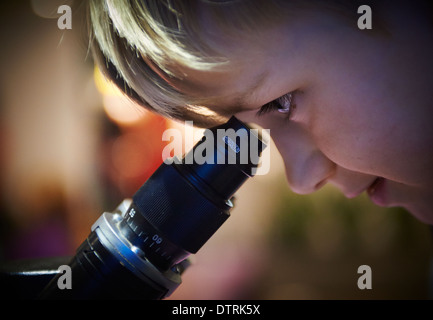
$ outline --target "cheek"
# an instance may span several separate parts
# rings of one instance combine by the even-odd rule
[[[333,162],[340,166],[353,171],[365,171],[366,167],[371,167],[373,160],[367,150],[367,138],[364,134],[364,132],[360,132],[349,123],[349,119],[341,116],[337,117],[332,117],[330,112],[325,115],[318,115],[318,119],[309,129],[318,149]]]
[[[390,128],[383,123],[382,119],[384,115],[373,108],[357,102],[353,94],[344,95],[340,93],[335,93],[331,99],[324,97],[314,100],[323,102],[321,105],[315,104],[311,109],[309,121],[305,123],[317,146],[329,159],[338,165],[346,169],[357,172],[374,175],[381,175],[389,162],[388,155],[384,152],[387,148],[387,138]]]
[[[415,182],[416,161],[415,157],[408,157],[408,150],[411,150],[413,145],[402,127],[403,123],[391,112],[383,108],[374,108],[364,105],[355,105],[352,101],[343,99],[336,103],[330,104],[317,111],[309,129],[318,148],[332,161],[343,168],[353,171],[376,176],[381,176],[393,180],[405,183]]]

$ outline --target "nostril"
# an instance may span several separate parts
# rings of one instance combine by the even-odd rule
[[[320,189],[327,183],[327,179],[325,179],[321,181],[315,185],[314,190],[315,191],[316,191]]]
[[[335,174],[336,166],[333,162],[330,161],[329,163],[330,165],[328,169],[328,173],[326,177],[324,178],[319,182],[315,185],[314,190],[315,191],[316,191],[322,188],[328,182],[331,177]]]
[[[336,167],[335,163],[331,161],[320,153],[316,152],[313,155],[306,159],[299,165],[297,165],[292,162],[290,166],[286,166],[286,174],[289,185],[293,192],[303,195],[312,193],[323,187],[335,173]]]
[[[306,178],[304,179],[299,180],[293,179],[287,179],[290,188],[295,194],[304,195],[310,194],[316,191],[317,190],[316,186],[318,185],[308,183],[308,179]]]

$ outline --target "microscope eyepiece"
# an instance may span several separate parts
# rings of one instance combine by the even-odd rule
[[[135,245],[145,248],[146,256],[152,256],[156,265],[163,268],[170,268],[191,253],[196,253],[202,246],[224,222],[229,216],[229,211],[232,207],[231,197],[253,173],[258,164],[259,156],[265,145],[256,133],[233,116],[227,123],[207,130],[201,140],[195,145],[191,151],[182,158],[181,162],[170,165],[163,164],[139,190],[133,197],[132,214],[127,215],[125,220],[137,235],[141,234]],[[154,230],[144,230],[143,225]],[[153,241],[152,237],[159,241]]]

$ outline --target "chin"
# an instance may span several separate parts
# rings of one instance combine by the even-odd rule
[[[414,217],[423,223],[430,225],[433,225],[433,206],[431,205],[423,205],[425,206],[419,205],[409,205],[403,207],[408,210]]]
[[[393,183],[391,187],[388,189],[389,193],[387,195],[389,201],[387,207],[402,207],[405,209],[418,220],[424,224],[433,225],[433,191],[430,185],[427,187],[415,187],[399,183]]]

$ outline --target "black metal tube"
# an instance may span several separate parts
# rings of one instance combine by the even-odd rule
[[[258,136],[254,135],[247,126],[233,117],[226,124],[210,129],[217,138],[206,136],[184,157],[182,163],[162,164],[137,192],[129,205],[119,212],[103,214],[94,225],[88,238],[80,247],[69,264],[72,271],[72,289],[59,289],[58,282],[61,275],[54,277],[41,294],[40,298],[81,299],[98,298],[161,299],[169,295],[180,285],[182,264],[191,253],[196,253],[226,220],[232,207],[230,198],[247,179],[252,176],[251,171],[258,163],[258,156],[265,146]],[[204,157],[208,160],[201,164],[194,161],[187,163],[186,159],[195,159],[195,151],[200,150],[208,150]],[[258,149],[251,153],[251,146]],[[232,129],[231,133],[223,130]]]

